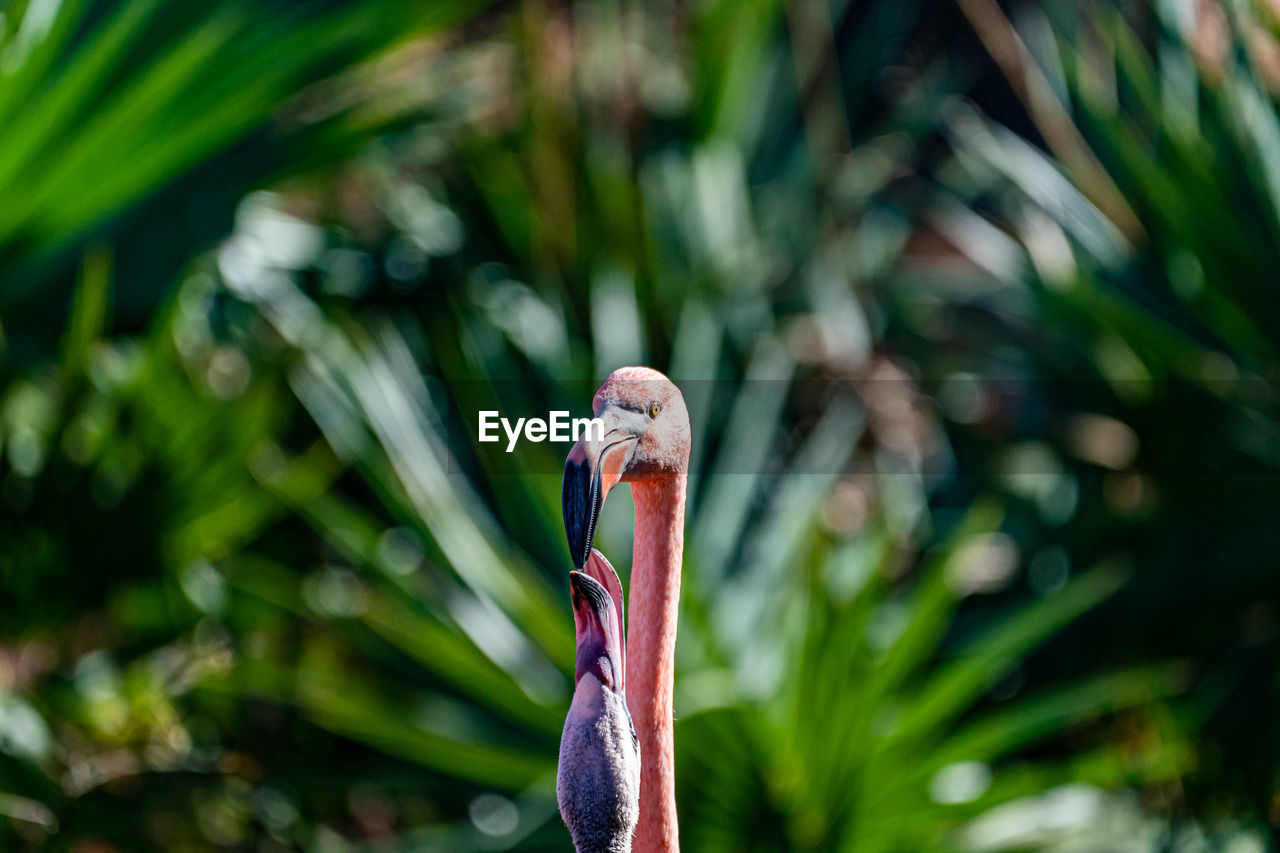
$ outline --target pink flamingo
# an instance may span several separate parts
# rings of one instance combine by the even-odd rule
[[[620,481],[630,482],[635,506],[635,530],[630,598],[631,620],[627,639],[631,657],[627,672],[630,690],[625,699],[638,736],[641,757],[639,815],[634,844],[637,853],[675,853],[679,846],[675,796],[672,699],[674,657],[682,560],[685,499],[690,442],[688,413],[679,389],[662,373],[642,366],[616,369],[594,395],[593,414],[604,422],[603,438],[587,434],[571,449],[566,463],[562,496],[566,531],[574,566],[583,567],[591,555],[595,528],[606,495]]]

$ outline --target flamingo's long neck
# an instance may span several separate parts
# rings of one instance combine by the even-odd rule
[[[686,478],[686,474],[631,483],[635,509],[635,536],[630,592],[630,621],[628,633],[627,699],[641,747],[641,780],[639,820],[634,843],[634,853],[673,853],[679,849],[675,795],[672,696],[673,672],[682,560]]]

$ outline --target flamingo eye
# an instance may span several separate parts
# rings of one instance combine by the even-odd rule
[[[656,418],[662,409],[661,404],[655,401],[650,403],[648,410],[649,418]]]

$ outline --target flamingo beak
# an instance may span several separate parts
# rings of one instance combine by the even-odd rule
[[[567,457],[562,487],[562,510],[568,543],[574,566],[580,569],[584,567],[591,553],[596,526],[607,493],[621,480],[634,453],[638,439],[646,427],[642,417],[628,411],[607,407],[598,416],[604,423],[603,435],[592,435],[590,429],[574,446]]]
[[[575,684],[587,674],[592,674],[607,688],[619,693],[623,691],[625,674],[624,645],[619,617],[621,610],[620,598],[615,600],[603,584],[585,572],[570,571],[570,580],[577,646]]]
[[[623,675],[619,682],[619,690],[625,685],[626,657],[626,650],[623,593],[621,583],[617,572],[599,550],[592,548],[583,572],[602,586],[610,599],[616,620],[617,630],[615,634],[619,667],[618,671]]]

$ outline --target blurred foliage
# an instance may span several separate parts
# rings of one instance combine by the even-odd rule
[[[1270,13],[1242,5],[1018,6],[1012,20],[993,4],[767,2],[512,4],[309,3],[191,9],[161,2],[45,3],[10,8],[0,58],[0,116],[0,181],[15,201],[0,220],[4,256],[0,514],[0,845],[22,849],[566,850],[552,782],[573,653],[558,493],[564,446],[526,444],[512,456],[475,443],[474,412],[584,411],[597,382],[615,365],[647,362],[682,384],[695,426],[676,698],[682,844],[689,850],[1265,849],[1276,765],[1274,568],[1267,562],[1275,432],[1267,276],[1280,226]],[[625,573],[632,510],[624,489],[607,504],[597,543]]]
[[[1023,10],[1011,19],[983,3],[964,4],[986,42],[1008,37],[1023,48],[1006,66],[1049,150],[1083,152],[1059,161],[968,105],[954,104],[944,127],[955,156],[939,170],[929,228],[959,252],[940,264],[918,255],[895,286],[899,333],[892,333],[932,382],[964,466],[983,475],[975,488],[1015,496],[1031,522],[1048,528],[1041,564],[1088,562],[1123,553],[1136,571],[1126,594],[1062,639],[1062,656],[1122,649],[1124,659],[1176,655],[1193,663],[1197,688],[1178,713],[1202,741],[1201,770],[1175,798],[1180,807],[1276,817],[1280,672],[1276,671],[1278,582],[1270,517],[1277,500],[1277,313],[1273,291],[1280,185],[1275,182],[1280,120],[1273,100],[1280,87],[1275,9],[1248,4],[1178,3],[1084,15],[1065,5]]]

